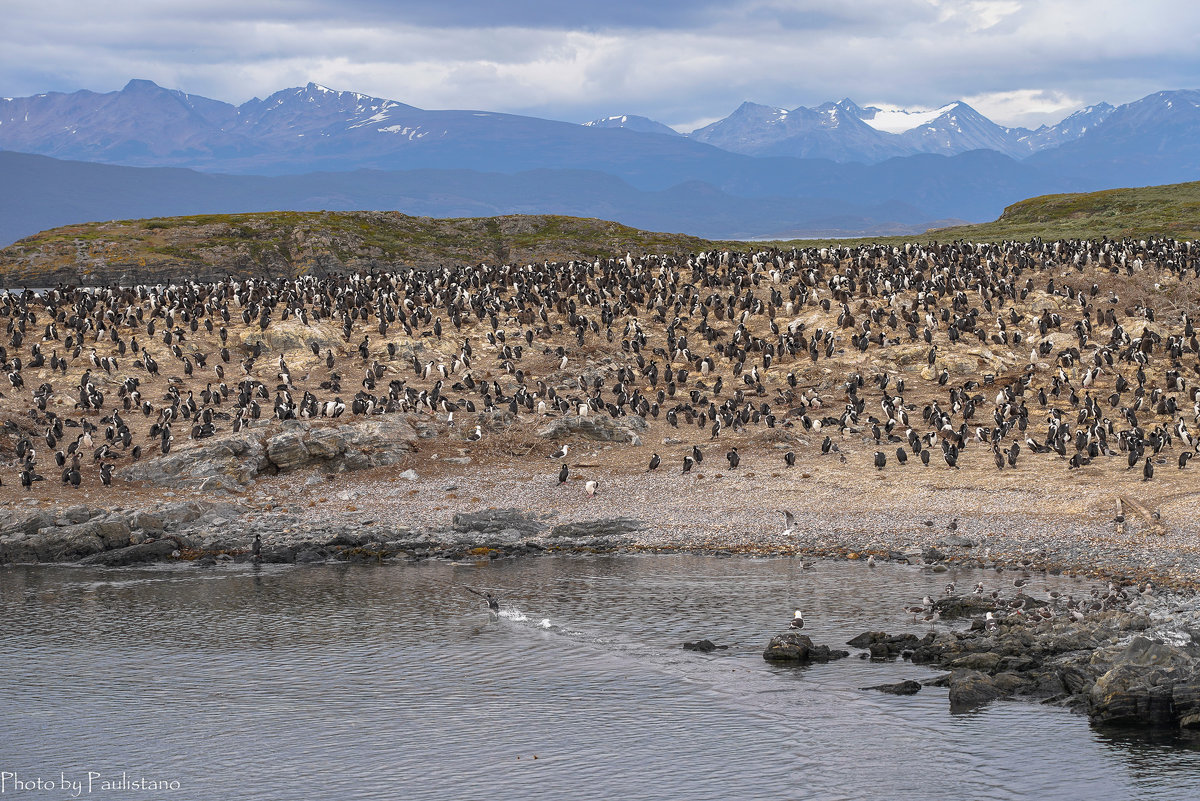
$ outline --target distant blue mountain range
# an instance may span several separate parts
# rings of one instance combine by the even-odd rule
[[[483,111],[427,111],[394,101],[307,84],[236,106],[135,80],[118,92],[49,93],[23,98],[0,98],[0,150],[0,174],[7,192],[0,199],[0,244],[64,222],[196,212],[337,208],[385,208],[434,216],[545,212],[605,217],[636,226],[716,237],[918,232],[945,220],[978,221],[995,218],[1007,203],[1036,194],[1200,179],[1200,91],[1163,91],[1120,107],[1098,104],[1037,130],[1000,127],[961,101],[931,110],[860,107],[849,100],[787,110],[745,103],[726,118],[684,136],[648,118],[624,115],[578,124]]]

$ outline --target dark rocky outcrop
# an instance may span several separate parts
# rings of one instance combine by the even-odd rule
[[[1200,727],[1200,646],[1172,644],[1141,634],[1152,627],[1147,616],[1125,610],[1112,610],[1077,621],[1062,617],[1045,620],[1037,616],[1016,615],[1000,621],[991,632],[983,627],[961,632],[931,632],[911,645],[911,661],[951,670],[943,682],[926,682],[949,687],[951,711],[965,711],[994,700],[1020,698],[1047,701],[1086,712],[1093,723],[1174,728]],[[873,648],[895,639],[881,632],[867,632],[851,641],[852,646]]]
[[[1177,647],[1138,636],[1125,648],[1114,655],[1110,669],[1096,678],[1087,696],[1088,715],[1094,722],[1106,724],[1163,726],[1181,724],[1184,717],[1191,719],[1199,711],[1195,704],[1196,689],[1200,679],[1195,656]],[[1178,704],[1175,696],[1178,688]]]
[[[949,690],[950,712],[967,711],[1004,696],[1005,692],[1000,688],[992,677],[985,673],[977,670],[964,669],[952,671],[949,678]]]
[[[863,688],[865,690],[874,690],[890,694],[899,695],[911,695],[915,694],[921,690],[922,686],[919,682],[911,680],[907,680],[893,684],[884,684]]]
[[[870,650],[871,659],[893,659],[906,652],[910,652],[920,642],[920,638],[912,634],[890,635],[883,632],[864,632],[846,643],[852,647]]]
[[[174,540],[162,539],[142,543],[93,554],[80,560],[79,565],[97,565],[111,567],[123,566],[167,560],[178,549],[178,545]]]
[[[685,642],[682,649],[704,653],[710,653],[719,650],[728,650],[728,645],[717,645],[707,639],[704,639],[693,642]]]
[[[808,636],[795,633],[788,633],[772,638],[763,654],[763,658],[768,661],[802,665],[818,662],[827,662],[849,656],[849,651],[831,649],[824,645],[815,645]]]

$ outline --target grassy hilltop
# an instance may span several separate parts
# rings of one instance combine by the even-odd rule
[[[1167,236],[1178,239],[1200,238],[1200,182],[1138,188],[1116,189],[1087,193],[1047,195],[1032,198],[1010,205],[996,222],[944,229],[934,232],[940,238],[965,238],[977,240],[1027,240],[1035,236],[1046,238],[1079,238]]]
[[[1186,184],[1035,197],[1012,205],[995,222],[935,230],[922,235],[851,240],[745,243],[712,241],[686,235],[647,232],[603,220],[550,215],[514,215],[486,218],[433,219],[390,212],[278,212],[192,216],[75,224],[52,229],[22,240],[0,252],[0,282],[11,287],[59,283],[157,282],[185,279],[217,279],[231,273],[272,276],[380,269],[396,264],[433,265],[452,263],[540,262],[632,252],[691,252],[714,248],[745,248],[781,244],[810,245],[869,241],[885,243],[934,239],[989,240],[1169,236],[1182,239],[1200,237],[1200,181]]]

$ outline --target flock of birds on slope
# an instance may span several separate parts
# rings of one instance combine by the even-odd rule
[[[990,450],[998,469],[1012,467],[1027,453],[1061,460],[1071,469],[1117,455],[1149,479],[1175,448],[1180,469],[1196,451],[1200,406],[1200,348],[1191,317],[1122,301],[1101,283],[1170,284],[1200,278],[1200,245],[1164,239],[938,244],[632,257],[524,265],[476,265],[282,280],[234,279],[211,283],[10,292],[0,295],[0,318],[6,330],[0,353],[11,389],[0,402],[6,436],[0,443],[27,490],[53,460],[64,483],[78,487],[89,472],[108,487],[116,463],[169,453],[176,439],[203,440],[259,420],[423,413],[453,431],[455,415],[469,416],[467,442],[483,439],[499,418],[581,415],[640,415],[715,440],[727,433],[782,427],[824,436],[819,451],[846,459],[845,440],[870,436],[876,469],[913,461],[954,469],[966,448]],[[972,347],[1019,354],[996,377],[950,368]],[[307,346],[268,352],[269,329],[287,322]],[[923,377],[877,365],[903,350],[916,354]],[[698,444],[681,454],[684,474],[704,458]],[[920,408],[904,399],[909,389],[932,399]],[[742,457],[730,446],[725,459],[736,470]]]

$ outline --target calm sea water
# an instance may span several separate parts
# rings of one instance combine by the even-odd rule
[[[919,666],[848,659],[802,669],[771,666],[760,658],[764,646],[802,607],[814,641],[838,646],[862,630],[923,631],[901,609],[927,593],[938,595],[949,579],[998,586],[998,574],[973,571],[936,575],[901,566],[826,562],[804,571],[798,561],[656,556],[547,558],[468,565],[438,563],[377,567],[161,567],[113,570],[54,567],[0,569],[0,773],[11,774],[3,799],[69,798],[74,780],[85,798],[274,799],[1081,799],[1200,799],[1200,751],[1183,741],[1099,734],[1072,712],[1032,704],[998,703],[968,714],[950,715],[945,689],[929,688],[903,699],[859,688],[936,674]],[[505,602],[499,618],[490,617],[464,586],[495,590]],[[99,784],[122,776],[176,784],[155,791]],[[682,651],[681,642],[702,637],[730,647],[711,656]],[[48,792],[11,785],[36,779],[69,786]]]

